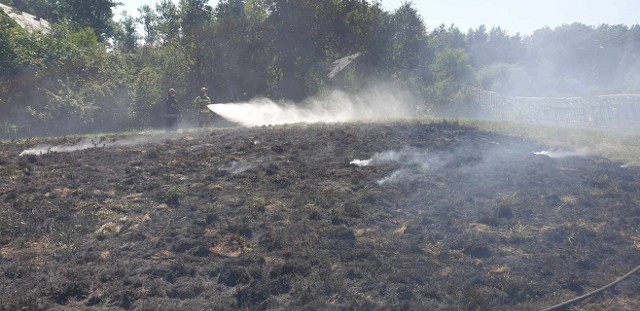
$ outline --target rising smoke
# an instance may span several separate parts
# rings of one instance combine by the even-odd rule
[[[506,162],[510,165],[516,165],[520,160],[531,154],[558,159],[570,157],[588,157],[590,153],[586,150],[552,149],[534,152],[528,145],[514,146],[503,146],[498,143],[492,143],[488,148],[475,144],[461,145],[445,152],[432,151],[411,147],[405,147],[398,150],[389,150],[376,153],[367,159],[353,159],[350,164],[360,167],[389,165],[396,168],[392,173],[376,181],[378,185],[406,182],[417,180],[434,171],[443,168],[450,169],[458,169],[462,172],[474,172],[469,176],[491,173],[504,169]]]
[[[226,119],[244,126],[276,125],[294,123],[330,123],[366,120],[397,119],[412,117],[414,113],[415,101],[408,92],[395,88],[378,85],[356,94],[350,94],[340,91],[332,91],[325,95],[313,97],[300,103],[284,102],[278,102],[265,98],[257,98],[248,102],[219,104],[213,104],[208,107],[217,114]]]
[[[392,150],[376,153],[369,159],[364,160],[356,159],[349,163],[360,167],[365,166],[372,166],[388,164],[416,165],[423,169],[428,169],[433,166],[440,165],[442,161],[439,156],[434,155],[424,150],[410,147],[406,147],[398,151]]]
[[[409,147],[405,147],[400,150],[391,150],[375,153],[371,158],[363,160],[359,159],[355,159],[349,163],[360,167],[369,166],[376,166],[388,164],[400,165],[402,167],[395,171],[390,175],[383,178],[377,181],[378,185],[397,182],[414,178],[419,176],[431,169],[441,167],[446,164],[446,160],[443,160],[439,155],[420,149]]]

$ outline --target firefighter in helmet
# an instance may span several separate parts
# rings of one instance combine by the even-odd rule
[[[176,91],[173,87],[168,90],[168,95],[165,101],[165,109],[166,114],[165,125],[167,131],[177,131],[177,122],[179,114],[178,105],[176,98]]]
[[[198,111],[198,127],[210,127],[211,123],[211,110],[206,106],[212,104],[211,99],[208,97],[207,92],[208,91],[206,87],[202,87],[200,90],[200,95],[196,97],[193,101]]]

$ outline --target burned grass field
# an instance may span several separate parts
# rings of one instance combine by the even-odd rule
[[[298,125],[149,135],[132,143],[120,143],[129,137],[98,138],[80,150],[45,148],[35,154],[18,155],[42,142],[32,140],[0,143],[0,310],[231,310],[540,310],[602,287],[640,264],[640,169],[596,157],[572,156],[556,158],[534,153],[549,149],[544,145],[517,137],[509,137],[448,123],[409,122],[384,124]],[[636,275],[608,292],[578,305],[576,310],[635,310],[640,303],[640,278]],[[61,138],[48,141],[52,145],[78,146],[79,138]]]

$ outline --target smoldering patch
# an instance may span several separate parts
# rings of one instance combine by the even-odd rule
[[[447,163],[439,155],[431,153],[425,150],[409,147],[405,147],[400,150],[391,150],[375,153],[370,159],[354,159],[349,164],[361,167],[370,166],[393,165],[399,165],[400,169],[381,179],[376,182],[379,185],[404,181],[411,180],[420,176],[431,169],[444,166]]]
[[[585,157],[589,156],[589,152],[586,150],[577,150],[557,149],[548,149],[550,150],[546,150],[535,152],[534,153],[535,155],[539,155],[546,156],[550,158],[559,159],[570,157]]]
[[[397,151],[393,150],[385,151],[379,153],[375,153],[370,159],[355,159],[349,163],[361,167],[364,166],[372,166],[388,164],[392,164],[394,163],[406,166],[411,165],[416,165],[422,168],[427,169],[433,165],[438,164],[442,162],[439,156],[432,154],[427,151],[405,146],[403,149]]]
[[[247,164],[237,160],[233,160],[226,163],[221,167],[218,169],[225,171],[227,171],[233,174],[238,174],[246,171],[252,168],[251,164]]]
[[[22,151],[18,156],[29,155],[41,155],[54,152],[72,152],[92,148],[98,146],[94,144],[83,141],[79,142],[79,143],[71,145],[39,145],[35,147],[28,149]]]
[[[411,179],[413,174],[416,174],[411,171],[412,170],[406,169],[399,169],[401,170],[394,171],[392,174],[377,181],[375,182],[380,186],[385,184],[399,182],[404,180]]]
[[[65,144],[57,145],[43,144],[22,151],[18,156],[31,155],[41,155],[49,153],[66,153],[95,148],[106,148],[130,146],[134,146],[160,142],[161,141],[167,140],[167,137],[159,136],[135,136],[130,138],[120,139],[108,139],[104,138],[90,139],[83,139],[74,144]]]
[[[376,181],[377,185],[385,185],[394,183],[419,181],[430,175],[442,170],[463,176],[488,171],[498,170],[505,165],[514,165],[533,152],[532,147],[510,144],[501,144],[480,139],[472,142],[459,144],[449,149],[431,149],[427,147],[421,148],[410,146],[406,146],[398,150],[388,150],[375,153],[369,158],[357,158],[350,161],[350,165],[359,167],[382,166],[393,170],[390,174]]]

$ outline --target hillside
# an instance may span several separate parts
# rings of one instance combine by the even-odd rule
[[[97,137],[93,139],[65,138],[0,142],[0,310],[272,310],[539,310],[602,287],[640,264],[640,169],[565,150],[552,150],[537,142],[505,136],[448,123],[404,122],[282,126]],[[586,310],[634,310],[640,303],[640,276],[634,276],[611,291],[581,304]]]

